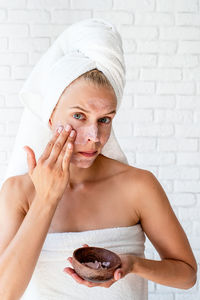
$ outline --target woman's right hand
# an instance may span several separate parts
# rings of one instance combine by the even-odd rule
[[[73,152],[73,148],[76,134],[76,132],[73,128],[74,133],[74,137],[70,137],[70,133],[72,129],[71,125],[70,128],[67,132],[64,127],[60,134],[57,129],[52,138],[47,145],[43,153],[36,164],[35,154],[33,150],[28,146],[24,146],[24,149],[27,153],[27,159],[29,172],[28,173],[35,187],[36,192],[40,199],[44,199],[45,200],[50,199],[54,201],[57,201],[61,199],[69,181],[70,175],[69,169],[70,161]],[[71,143],[72,147],[70,150],[67,146]]]

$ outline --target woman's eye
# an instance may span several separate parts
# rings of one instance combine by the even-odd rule
[[[106,117],[100,119],[99,120],[107,120],[105,119],[109,120],[107,122],[105,121],[102,122],[102,121],[101,122],[101,123],[108,124],[110,123],[111,119],[112,118]],[[84,115],[80,113],[76,113],[72,116],[78,116],[82,115],[82,116]],[[79,118],[75,117],[75,119],[79,120],[83,120],[81,119],[78,117]]]
[[[83,115],[79,113],[76,113],[72,116],[77,115]],[[76,118],[75,117],[75,119],[76,119]],[[78,117],[78,119],[79,119],[79,118]]]
[[[103,118],[99,120],[103,120],[107,119],[108,121],[109,122],[104,122],[102,123],[109,124],[110,122],[110,118],[106,117]]]

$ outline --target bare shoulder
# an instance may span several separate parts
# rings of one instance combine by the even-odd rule
[[[10,177],[4,183],[7,187],[8,189],[12,189],[15,194],[15,201],[17,198],[19,202],[18,204],[26,214],[29,209],[30,205],[29,200],[30,202],[30,196],[33,192],[34,191],[34,187],[28,173],[26,173],[22,175],[18,175]]]
[[[140,217],[142,225],[145,226],[147,233],[150,227],[150,223],[156,224],[156,222],[164,223],[164,221],[169,222],[171,217],[171,224],[165,227],[168,228],[173,224],[172,219],[176,223],[178,221],[173,211],[172,207],[165,191],[161,184],[154,174],[150,171],[133,167],[130,166],[130,170],[127,177],[129,180],[130,187],[130,191],[132,191],[131,186],[137,188],[138,207],[140,212]],[[158,225],[157,228],[161,228]]]
[[[109,170],[112,170],[113,175],[112,178],[112,182],[116,184],[113,185],[119,187],[117,190],[122,192],[124,196],[124,199],[127,199],[130,206],[133,210],[138,216],[138,219],[142,220],[141,219],[145,209],[148,207],[148,212],[153,202],[158,201],[162,202],[166,202],[167,198],[163,189],[161,185],[157,179],[152,172],[148,170],[135,167],[112,159],[107,159],[109,160],[105,162]],[[154,197],[156,193],[157,197]]]
[[[154,176],[150,171],[143,169],[138,168],[124,163],[113,159],[108,158],[107,166],[109,166],[109,169],[112,170],[112,171],[114,175],[123,174],[122,178],[123,177],[127,184],[130,184],[130,188],[133,187],[140,185],[144,185],[144,182],[151,179]],[[109,165],[108,163],[109,161]]]
[[[129,170],[126,175],[126,179],[129,186],[129,190],[132,195],[137,201],[133,201],[135,206],[137,203],[137,207],[141,220],[146,211],[151,212],[152,218],[154,213],[157,213],[151,209],[154,205],[167,206],[169,209],[170,204],[166,194],[161,184],[154,174],[151,171],[130,166],[129,165]]]
[[[124,178],[129,186],[130,187],[130,191],[134,191],[134,195],[136,196],[135,192],[137,189],[138,193],[143,192],[149,192],[149,188],[160,188],[161,186],[157,179],[151,171],[144,169],[139,168],[119,162],[117,165],[118,168],[124,170]]]
[[[146,189],[147,191],[148,189],[148,184],[152,185],[154,180],[156,180],[155,176],[149,171],[147,170],[138,168],[124,163],[110,158],[106,158],[105,162],[106,168],[107,171],[104,170],[104,174],[106,173],[110,174],[111,173],[113,184],[114,182],[119,185],[119,181],[120,182],[120,186],[123,190],[123,192],[128,191],[128,195],[131,200],[131,198],[135,200],[139,197],[137,195],[139,196],[138,191]],[[134,201],[133,205],[135,205],[135,201]]]

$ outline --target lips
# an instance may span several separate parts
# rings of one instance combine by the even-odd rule
[[[80,153],[93,154],[97,152],[98,151],[83,151],[85,152],[80,152]]]
[[[97,151],[93,152],[79,152],[80,154],[86,157],[91,157],[96,155],[97,153]]]

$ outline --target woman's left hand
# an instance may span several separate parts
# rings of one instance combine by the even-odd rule
[[[73,268],[67,267],[62,270],[71,276],[80,284],[82,284],[89,287],[93,287],[98,286],[108,288],[114,283],[120,279],[126,276],[127,274],[132,272],[133,268],[134,260],[135,256],[131,254],[118,254],[120,258],[122,263],[120,268],[117,268],[114,273],[114,275],[112,279],[108,281],[100,283],[95,283],[85,280],[78,275]],[[68,261],[72,264],[73,257],[68,257]],[[82,246],[84,247],[88,247],[87,243]],[[121,273],[121,278],[120,276]]]

